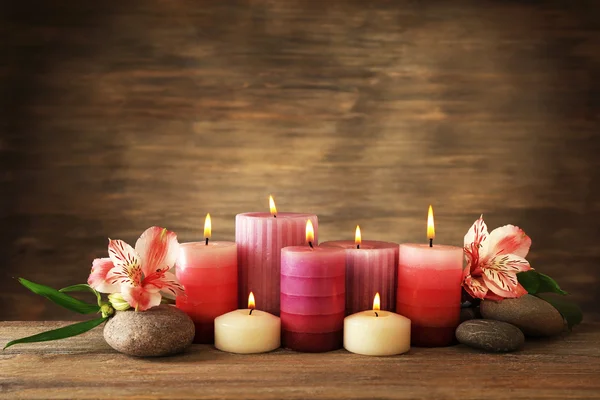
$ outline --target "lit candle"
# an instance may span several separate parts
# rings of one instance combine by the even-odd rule
[[[215,319],[215,346],[218,350],[234,353],[244,354],[261,353],[272,351],[280,347],[280,336],[281,324],[279,318],[269,313],[255,309],[255,301],[253,293],[250,292],[248,300],[248,309],[239,309],[220,316]]]
[[[344,348],[350,352],[364,355],[379,356],[385,356],[401,354],[407,352],[410,348],[410,333],[411,321],[407,318],[392,312],[380,310],[380,297],[378,292],[374,298],[372,311],[363,311],[344,318]]]
[[[240,214],[236,215],[236,242],[238,246],[239,286],[238,290],[240,303],[246,299],[251,290],[258,294],[257,300],[263,310],[279,316],[280,308],[280,274],[281,252],[282,247],[301,245],[305,244],[305,224],[307,219],[311,220],[316,230],[318,226],[318,220],[316,215],[303,213],[283,213],[277,211],[272,195],[269,199],[270,213],[259,212]],[[315,231],[315,244],[317,244],[317,230]]]
[[[340,248],[329,248],[317,247],[313,241],[312,221],[308,220],[306,226],[306,242],[309,246],[284,247],[281,252],[281,307],[282,341],[284,346],[293,350],[305,352],[324,352],[341,348],[343,341],[343,321],[345,314],[345,251]]]
[[[237,249],[235,243],[223,241],[211,241],[211,216],[207,214],[205,222],[204,232],[205,240],[201,242],[182,243],[176,266],[176,274],[179,281],[185,288],[185,294],[177,297],[176,306],[188,314],[195,323],[196,331],[194,342],[212,344],[214,340],[214,321],[215,317],[236,309],[238,305],[237,296]]]
[[[463,266],[463,249],[459,247],[438,245],[433,243],[435,233],[432,209],[430,205],[428,216],[427,233],[429,244],[400,244],[399,257],[397,304],[396,311],[410,319],[412,323],[411,338],[413,345],[430,347],[450,345],[454,340],[454,332],[459,322],[461,294],[461,282]]]
[[[385,310],[395,311],[396,305],[397,274],[399,245],[395,243],[369,240],[363,240],[359,225],[356,229],[354,242],[349,240],[343,241],[330,241],[322,243],[319,247],[337,247],[345,249],[346,253],[346,316],[360,311],[369,310],[371,306],[373,292],[380,290],[382,306]]]

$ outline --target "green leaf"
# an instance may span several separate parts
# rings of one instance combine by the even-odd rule
[[[98,306],[101,306],[101,297],[100,293],[91,287],[87,284],[78,284],[66,287],[59,290],[61,292],[77,292],[88,291],[93,293],[96,295]]]
[[[11,341],[5,345],[4,349],[16,344],[25,343],[30,343],[48,341],[57,340],[75,336],[86,332],[94,328],[108,319],[106,318],[100,318],[91,320],[78,323],[42,333],[27,337]]]
[[[538,297],[546,301],[556,308],[566,321],[568,326],[568,329],[571,330],[573,326],[577,325],[582,322],[583,318],[583,313],[579,306],[575,303],[568,300],[564,298],[544,294],[542,295],[535,295]]]
[[[38,284],[27,280],[23,278],[19,278],[19,282],[34,293],[45,297],[51,301],[67,309],[83,314],[99,313],[100,308],[98,305],[90,304],[77,299],[63,293],[57,290],[44,285]]]
[[[547,275],[538,272],[534,270],[522,272],[517,274],[518,281],[525,289],[529,294],[546,293],[554,293],[563,295],[567,295],[568,293],[560,288],[556,281]]]

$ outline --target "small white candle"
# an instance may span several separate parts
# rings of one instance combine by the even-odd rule
[[[349,316],[344,319],[344,348],[350,352],[364,355],[379,356],[387,356],[401,354],[407,352],[410,348],[410,329],[411,323],[409,319],[392,312],[379,310],[380,306],[379,292],[377,293],[374,302],[373,310],[360,312]]]
[[[262,353],[271,351],[280,347],[280,335],[281,327],[280,318],[266,312],[254,309],[254,297],[252,291],[249,296],[248,309],[239,309],[217,317],[214,322],[215,328],[215,347],[220,350],[233,353],[244,354]]]

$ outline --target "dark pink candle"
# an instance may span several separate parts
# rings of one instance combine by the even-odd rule
[[[251,291],[255,294],[257,303],[262,310],[278,316],[280,312],[280,275],[281,251],[282,247],[301,245],[305,244],[305,226],[308,219],[312,221],[315,231],[315,245],[317,242],[318,220],[315,214],[283,213],[275,211],[271,213],[261,212],[240,214],[236,216],[236,241],[238,248],[239,286],[239,308],[245,308],[248,296]]]
[[[346,315],[350,315],[358,312],[372,309],[374,293],[379,292],[381,297],[381,310],[396,312],[396,300],[398,255],[399,247],[398,243],[364,240],[358,249],[356,241],[346,241],[331,241],[323,243],[319,247],[336,247],[345,249],[346,255]]]
[[[281,255],[281,308],[282,342],[283,346],[296,351],[307,352],[324,352],[341,348],[343,343],[343,325],[345,314],[345,251],[340,248],[329,248],[302,246],[282,248]]]
[[[179,281],[185,288],[185,295],[176,297],[176,306],[187,313],[195,323],[196,331],[194,342],[199,343],[212,344],[214,340],[214,318],[234,310],[238,309],[237,292],[237,258],[236,243],[216,241],[207,243],[201,242],[184,243],[180,245],[180,253],[176,266],[176,274]]]

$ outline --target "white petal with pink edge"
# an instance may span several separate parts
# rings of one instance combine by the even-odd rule
[[[478,248],[481,244],[487,240],[488,233],[487,226],[483,219],[483,215],[481,215],[479,219],[477,219],[464,237],[464,247],[469,246],[474,242]]]
[[[145,276],[149,276],[153,273],[160,271],[168,270],[174,266],[179,252],[179,244],[175,233],[164,228],[153,226],[142,233],[135,246],[135,250],[139,254],[142,261],[142,268]]]
[[[463,283],[463,287],[467,292],[470,295],[475,298],[483,299],[486,295],[488,291],[487,287],[486,287],[481,278],[477,278],[469,275],[464,279]]]
[[[526,257],[529,251],[532,241],[523,230],[516,226],[510,225],[506,225],[495,229],[489,234],[489,252],[494,255],[503,254],[514,254],[521,257]]]
[[[155,287],[162,292],[169,293],[175,296],[179,295],[184,293],[184,288],[178,281],[174,273],[168,272],[158,273],[155,276],[151,276],[144,280],[144,285],[151,286]]]
[[[112,284],[108,281],[107,276],[109,272],[114,266],[114,265],[110,258],[99,258],[93,260],[92,265],[91,272],[89,276],[87,281],[89,286],[96,290],[103,293],[112,293],[119,292],[119,285]]]
[[[515,273],[508,272],[491,269],[483,269],[483,281],[490,291],[503,298],[514,298],[519,297],[517,293],[518,280]]]
[[[158,290],[141,286],[123,286],[121,294],[124,300],[133,308],[137,311],[144,311],[156,306],[160,305],[162,297]]]
[[[113,284],[137,286],[141,285],[142,279],[142,273],[139,256],[133,248],[128,244],[121,240],[109,240],[109,244],[108,248],[109,256],[115,267],[107,274],[107,279]]]
[[[531,270],[529,262],[524,258],[514,254],[501,254],[483,261],[481,268],[484,269],[490,269],[500,271],[515,273]]]

